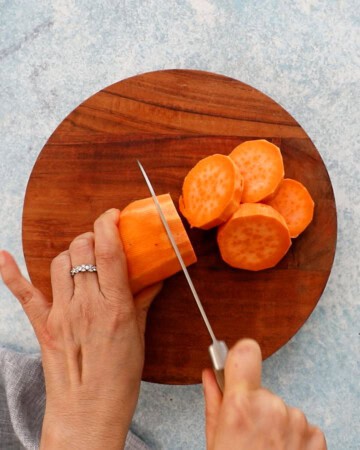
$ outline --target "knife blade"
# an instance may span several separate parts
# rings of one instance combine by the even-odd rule
[[[224,372],[225,362],[228,351],[226,343],[216,338],[196,290],[187,269],[168,223],[166,219],[149,178],[144,168],[138,159],[137,161],[138,165],[147,185],[161,220],[184,274],[201,314],[212,340],[212,343],[209,347],[209,352],[216,378],[222,393],[224,389]]]

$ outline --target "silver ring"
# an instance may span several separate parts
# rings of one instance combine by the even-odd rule
[[[97,272],[97,267],[94,265],[86,264],[82,264],[84,265],[79,265],[72,268],[70,272],[71,276],[74,277],[77,273],[84,272]]]

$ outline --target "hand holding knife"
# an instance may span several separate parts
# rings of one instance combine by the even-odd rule
[[[225,362],[228,351],[226,342],[217,340],[210,324],[195,288],[174,238],[157,198],[151,183],[140,161],[137,162],[154,201],[155,205],[175,253],[178,259],[182,269],[199,309],[211,337],[212,343],[209,347],[209,352],[218,384],[223,393],[224,388],[224,370]]]

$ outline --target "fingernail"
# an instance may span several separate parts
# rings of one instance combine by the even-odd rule
[[[246,338],[238,341],[234,348],[234,352],[231,352],[231,363],[234,367],[238,367],[244,364],[244,359],[248,358],[253,359],[253,358],[257,359],[258,358],[261,362],[262,356],[261,349],[259,345],[255,340]]]

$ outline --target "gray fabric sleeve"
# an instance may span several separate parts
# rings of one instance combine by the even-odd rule
[[[44,379],[40,355],[27,355],[0,348],[0,450],[38,450],[45,407],[45,396]],[[148,446],[129,430],[124,450],[149,450]]]

